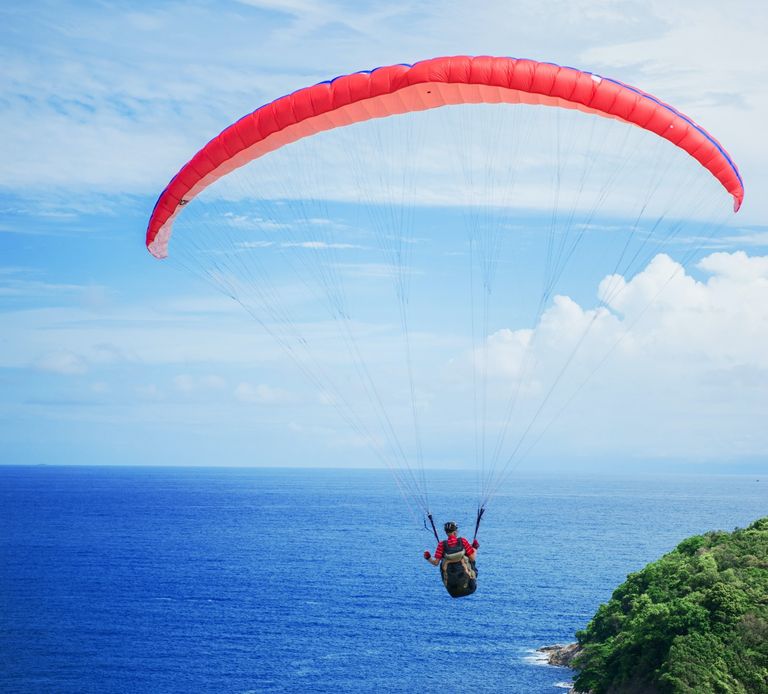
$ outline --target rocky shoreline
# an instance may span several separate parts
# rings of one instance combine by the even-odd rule
[[[581,649],[577,642],[565,645],[557,644],[538,648],[537,652],[544,654],[549,665],[571,668],[573,660],[581,653]],[[571,687],[568,694],[583,694],[572,688]]]

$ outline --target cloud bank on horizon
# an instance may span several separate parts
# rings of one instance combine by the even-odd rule
[[[373,463],[316,394],[284,368],[281,350],[245,323],[236,305],[206,295],[197,285],[158,266],[143,249],[144,224],[159,191],[193,152],[232,121],[277,96],[332,76],[374,66],[454,54],[515,55],[585,68],[639,86],[688,113],[717,137],[735,158],[747,186],[744,208],[694,269],[681,268],[674,257],[660,253],[634,276],[608,279],[589,288],[591,300],[557,297],[535,326],[500,329],[488,337],[494,371],[502,384],[520,370],[521,344],[533,344],[537,383],[549,382],[563,359],[562,340],[593,320],[594,328],[562,400],[552,404],[553,415],[585,376],[590,380],[533,454],[549,460],[576,453],[581,457],[735,461],[761,459],[768,453],[768,328],[767,197],[768,141],[759,134],[768,115],[768,54],[761,48],[768,9],[763,3],[678,3],[584,0],[544,4],[492,2],[470,11],[464,2],[437,5],[247,0],[224,3],[71,3],[6,3],[0,11],[0,57],[3,61],[0,127],[14,135],[0,143],[0,244],[0,305],[4,326],[0,355],[4,392],[0,397],[2,462],[294,463]],[[430,336],[449,361],[462,358],[460,337],[446,330]],[[593,308],[615,282],[623,283],[618,299]],[[462,443],[446,439],[442,452],[462,449]],[[608,350],[611,358],[590,376]]]
[[[556,459],[603,460],[619,454],[629,470],[649,459],[728,461],[760,458],[768,445],[768,434],[762,425],[768,412],[764,391],[768,385],[768,261],[739,252],[713,252],[698,263],[699,280],[663,253],[632,278],[606,277],[595,290],[599,294],[612,287],[609,308],[585,308],[566,296],[557,296],[533,329],[500,330],[488,336],[489,378],[501,402],[528,363],[525,387],[517,413],[523,425],[568,357],[573,344],[591,323],[589,337],[533,432],[551,426],[552,436],[542,438],[531,454]],[[113,304],[105,314],[97,315],[88,306],[24,310],[5,315],[7,335],[26,335],[28,339],[2,351],[0,369],[24,377],[26,399],[5,407],[8,422],[70,422],[71,430],[58,433],[65,443],[81,426],[93,432],[151,432],[158,440],[147,462],[206,462],[209,448],[193,453],[176,439],[193,427],[193,439],[209,426],[208,444],[216,444],[230,463],[248,464],[253,448],[272,453],[271,464],[306,462],[308,441],[295,440],[298,431],[316,444],[312,459],[327,464],[376,463],[316,392],[295,376],[280,349],[249,326],[233,302],[201,301],[199,306],[168,301],[155,307]],[[471,421],[457,419],[451,400],[467,399],[469,383],[456,381],[454,361],[470,358],[459,335],[436,334],[418,337],[443,356],[424,396],[432,422],[443,421],[433,456],[457,466],[471,458]],[[110,449],[98,433],[86,448]],[[319,358],[332,365],[335,355],[320,353]],[[6,444],[15,437],[5,424]]]

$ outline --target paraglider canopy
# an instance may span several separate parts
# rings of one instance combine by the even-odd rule
[[[651,131],[675,144],[696,159],[716,177],[733,197],[735,212],[740,206],[745,192],[738,170],[720,144],[708,133],[689,118],[658,99],[635,88],[595,74],[553,64],[513,58],[458,56],[421,61],[412,65],[400,64],[343,76],[302,89],[265,105],[234,123],[206,145],[178,173],[160,196],[148,225],[146,244],[152,254],[159,258],[165,257],[174,217],[186,203],[214,181],[250,161],[287,144],[316,133],[370,119],[455,104],[478,103],[524,103],[576,109],[600,116],[615,118]]]

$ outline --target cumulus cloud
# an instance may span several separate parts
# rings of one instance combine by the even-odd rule
[[[530,344],[533,331],[529,329],[512,330],[504,328],[490,335],[487,341],[487,351],[486,355],[476,354],[475,359],[479,367],[483,359],[487,359],[491,371],[507,378],[521,378],[524,360]]]
[[[715,253],[701,260],[698,265],[702,269],[713,274],[736,282],[753,283],[768,278],[768,256],[760,257],[749,257],[743,250],[733,253]]]
[[[528,344],[540,355],[546,351],[552,360],[568,354],[585,332],[589,332],[592,357],[600,356],[599,348],[625,340],[632,345],[633,354],[640,351],[663,360],[694,352],[712,363],[730,359],[736,364],[768,367],[768,352],[763,348],[768,342],[768,257],[751,257],[741,251],[732,253],[717,252],[706,257],[695,266],[707,275],[705,279],[697,279],[667,255],[659,254],[640,272],[628,279],[619,275],[606,276],[600,283],[597,294],[605,306],[586,310],[567,296],[556,296],[551,307],[544,312],[535,330],[499,331],[489,338],[491,352],[502,373],[517,374]]]
[[[488,367],[508,392],[520,380],[528,390],[520,390],[520,400],[530,399],[520,429],[537,413],[535,432],[562,416],[574,425],[570,435],[589,450],[598,445],[629,445],[636,454],[722,456],[767,453],[768,437],[764,424],[768,415],[768,400],[760,386],[768,377],[768,257],[751,257],[744,252],[716,253],[703,258],[692,273],[664,254],[657,255],[644,269],[631,278],[608,276],[599,284],[598,295],[604,305],[588,310],[567,297],[557,296],[533,330],[499,331],[488,339]],[[590,441],[591,426],[599,426],[599,441]],[[569,398],[578,393],[579,406],[569,406]],[[548,404],[540,414],[537,408],[546,398]]]
[[[623,315],[625,327],[629,321],[638,320],[638,326],[633,332],[633,341],[643,346],[647,353],[670,357],[695,354],[708,363],[714,365],[768,367],[768,352],[764,349],[768,341],[768,257],[751,257],[742,251],[731,253],[716,252],[701,260],[696,267],[707,275],[706,279],[696,280],[666,255],[657,256],[645,270],[624,284],[618,294],[614,294],[608,306]]]

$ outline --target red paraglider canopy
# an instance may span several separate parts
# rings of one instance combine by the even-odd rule
[[[149,222],[146,238],[147,247],[155,257],[165,257],[174,217],[200,191],[229,172],[271,151],[315,133],[375,118],[457,104],[472,103],[521,103],[569,108],[624,121],[655,133],[684,150],[711,172],[734,198],[734,210],[738,210],[745,193],[737,168],[720,144],[709,134],[685,115],[648,94],[625,84],[572,68],[529,60],[500,57],[459,57],[434,58],[411,65],[401,64],[343,76],[302,89],[264,105],[227,128],[204,147],[178,172],[160,196]]]

